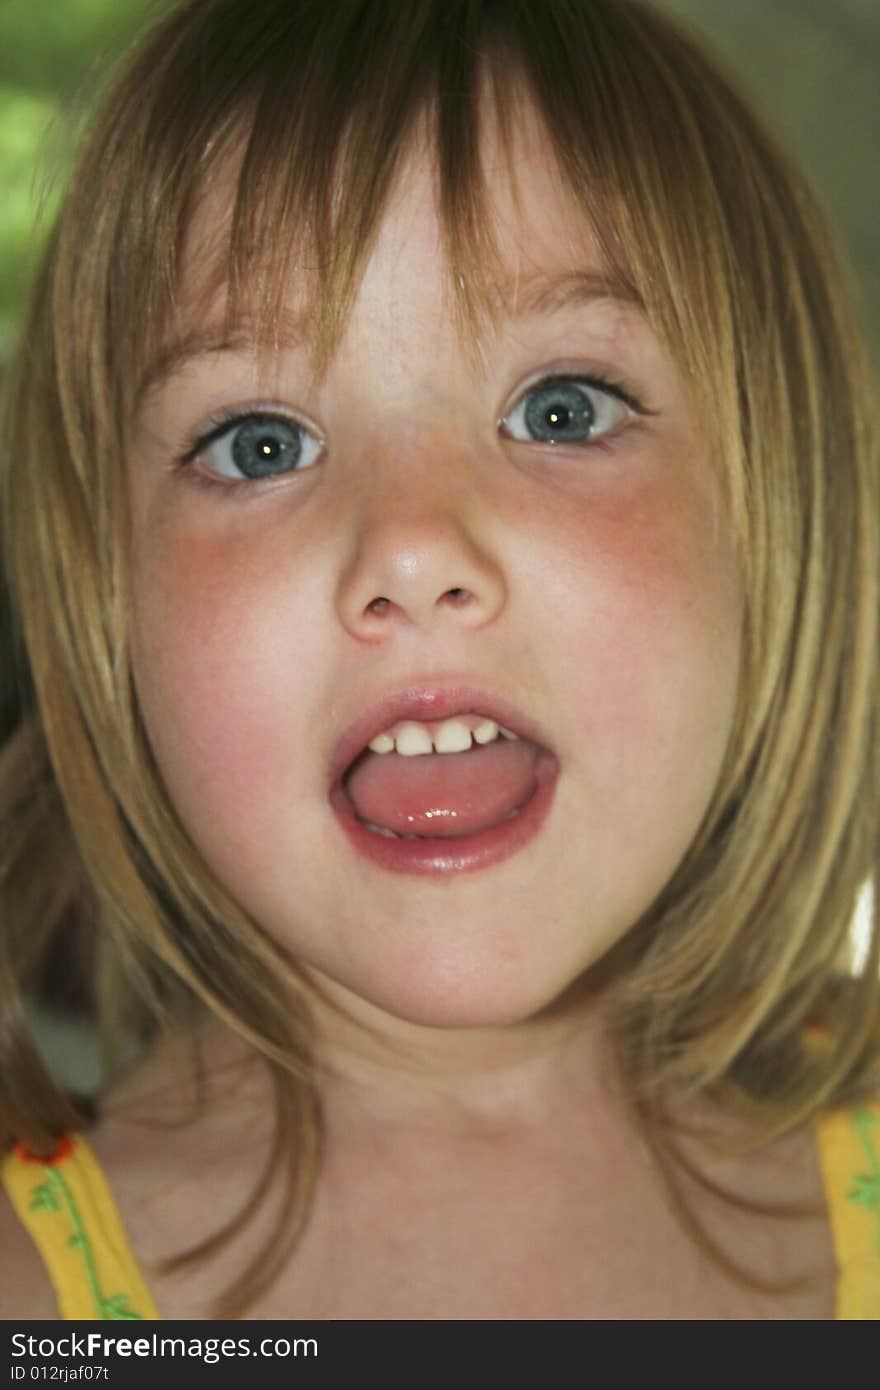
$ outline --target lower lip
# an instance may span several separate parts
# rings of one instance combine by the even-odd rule
[[[382,868],[395,873],[423,875],[447,875],[480,870],[507,859],[535,838],[545,822],[553,801],[559,769],[556,757],[541,749],[535,765],[536,789],[532,797],[512,819],[471,835],[440,839],[392,839],[370,830],[357,819],[352,805],[339,782],[329,797],[334,811],[351,843],[358,852]]]

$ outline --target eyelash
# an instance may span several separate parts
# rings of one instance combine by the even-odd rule
[[[274,408],[262,408],[259,404],[243,408],[234,408],[211,415],[197,435],[191,436],[176,459],[175,468],[188,472],[195,485],[213,489],[220,489],[224,495],[231,496],[244,489],[253,491],[259,489],[260,485],[276,481],[271,475],[261,479],[248,478],[232,479],[198,472],[193,466],[204,451],[236,426],[256,417],[303,429],[308,428],[294,416]],[[286,476],[278,473],[275,477]]]
[[[613,398],[626,405],[633,414],[645,417],[655,415],[656,411],[647,408],[628,386],[607,376],[595,373],[572,371],[556,371],[540,377],[521,390],[513,404],[499,422],[499,429],[528,396],[540,389],[562,384],[584,385]],[[613,440],[619,431],[614,429],[594,439],[570,442],[569,447],[575,448],[607,451],[613,447]],[[535,444],[544,442],[545,447],[560,447],[556,442],[535,440]]]
[[[290,476],[283,474],[271,475],[261,479],[248,478],[230,479],[199,473],[193,466],[201,454],[228,431],[256,416],[305,429],[304,425],[294,417],[278,410],[254,405],[244,409],[236,408],[216,413],[207,420],[203,429],[187,440],[176,460],[176,467],[188,471],[196,484],[214,489],[219,488],[227,495],[234,495],[241,489],[256,490],[260,484],[273,483],[277,477]],[[657,412],[647,408],[631,390],[621,382],[596,373],[572,372],[555,372],[536,380],[522,390],[511,407],[498,423],[499,430],[506,419],[528,395],[542,387],[550,387],[558,383],[572,383],[586,386],[619,400],[636,415],[651,416]],[[609,450],[613,445],[603,435],[594,440],[573,443],[570,447]],[[612,431],[611,439],[618,431]],[[554,447],[548,440],[548,447]]]
[[[201,430],[186,443],[177,461],[182,467],[194,463],[201,453],[234,426],[257,416],[261,418],[299,427],[303,427],[295,418],[276,409],[262,408],[258,404],[245,408],[235,408],[217,413],[210,416]]]
[[[571,382],[586,385],[615,397],[619,399],[637,414],[652,414],[633,393],[628,387],[610,377],[595,373],[572,371],[554,371],[529,384],[518,396],[517,400],[539,387]]]

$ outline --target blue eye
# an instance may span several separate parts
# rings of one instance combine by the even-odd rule
[[[523,394],[500,422],[506,432],[513,440],[549,444],[585,444],[601,437],[613,430],[639,407],[617,387],[586,378],[557,376],[540,381]]]
[[[232,480],[257,480],[311,468],[324,448],[323,442],[302,426],[285,417],[261,413],[253,413],[219,422],[197,441],[187,456],[187,460],[198,459],[207,470],[217,476]]]

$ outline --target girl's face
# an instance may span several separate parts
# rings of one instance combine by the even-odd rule
[[[497,328],[487,329],[479,362],[457,327],[444,264],[430,158],[413,148],[326,376],[312,380],[302,284],[291,279],[283,349],[261,366],[246,339],[211,341],[224,305],[200,303],[199,275],[232,189],[215,189],[194,220],[183,290],[194,354],[154,384],[142,403],[131,452],[134,670],[146,728],[171,799],[197,847],[226,888],[317,977],[399,1018],[443,1026],[512,1023],[552,1002],[644,913],[682,859],[708,807],[731,728],[738,677],[741,589],[721,470],[695,417],[685,383],[635,304],[599,292],[600,262],[562,188],[536,122],[523,119],[516,148],[517,203],[505,163],[487,135],[486,169],[504,270]],[[473,685],[522,716],[554,754],[558,770],[545,818],[531,838],[499,859],[441,873],[403,873],[359,852],[330,802],[331,781],[341,742],[369,707],[400,691]],[[287,470],[239,482],[234,460],[267,450]],[[270,426],[217,424],[228,413],[281,417]]]

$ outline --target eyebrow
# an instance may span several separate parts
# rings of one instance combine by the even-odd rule
[[[164,344],[142,373],[134,397],[134,415],[140,411],[147,396],[180,372],[193,361],[220,354],[251,352],[255,345],[255,335],[247,317],[232,325],[221,322],[192,329]],[[280,351],[303,344],[306,338],[305,316],[283,311],[275,337],[275,344]]]
[[[644,302],[636,290],[623,278],[596,271],[563,271],[551,273],[533,272],[523,276],[510,276],[492,286],[490,301],[493,312],[500,312],[509,323],[536,314],[604,301],[627,312],[645,316]],[[233,324],[220,323],[192,329],[165,344],[148,364],[139,381],[134,400],[134,413],[139,412],[148,396],[194,361],[219,354],[252,352],[255,346],[255,334],[247,317]],[[284,309],[280,315],[273,346],[281,351],[301,346],[308,340],[308,312],[296,314]]]
[[[520,277],[510,276],[500,283],[493,298],[505,308],[507,317],[512,320],[533,314],[580,304],[591,304],[598,300],[604,300],[626,309],[645,313],[644,302],[634,287],[622,277],[599,271],[584,271],[570,270],[551,273],[536,272]]]

